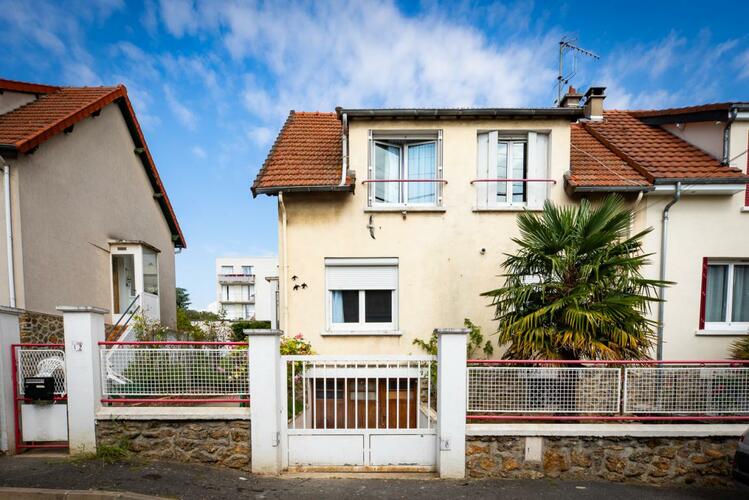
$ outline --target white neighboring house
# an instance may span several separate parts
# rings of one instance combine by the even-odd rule
[[[269,257],[220,257],[216,259],[216,271],[217,307],[225,311],[227,320],[241,319],[273,320],[275,308],[276,295],[271,289],[271,283],[265,278],[278,276],[278,260],[276,256]]]

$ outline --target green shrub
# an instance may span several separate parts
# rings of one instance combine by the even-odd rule
[[[730,348],[730,355],[732,359],[741,360],[749,360],[749,337],[744,337],[740,339],[733,342]]]
[[[271,321],[245,320],[234,321],[231,325],[232,331],[232,337],[234,341],[242,342],[246,340],[244,332],[245,329],[271,329]]]

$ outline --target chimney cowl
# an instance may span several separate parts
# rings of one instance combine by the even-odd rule
[[[598,121],[603,120],[603,102],[605,98],[605,87],[597,86],[592,86],[585,92],[584,114],[587,119],[593,121]]]

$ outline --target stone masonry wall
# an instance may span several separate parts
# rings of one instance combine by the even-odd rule
[[[703,486],[731,486],[730,471],[732,458],[737,446],[737,438],[643,438],[547,437],[543,438],[542,462],[530,462],[525,460],[525,437],[472,437],[468,436],[467,440],[466,464],[467,476],[477,478],[553,478],[637,482],[653,484],[669,483],[692,484]]]
[[[64,343],[64,338],[63,317],[60,315],[55,315],[31,311],[24,311],[19,317],[19,321],[20,339],[22,343]]]
[[[250,422],[245,420],[206,421],[202,420],[101,420],[96,423],[97,444],[120,445],[125,444],[130,451],[143,458],[218,465],[243,470],[250,471]]]

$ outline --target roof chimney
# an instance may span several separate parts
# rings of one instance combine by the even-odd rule
[[[582,98],[582,94],[579,94],[575,88],[571,86],[569,86],[567,93],[564,95],[559,103],[559,107],[565,107],[574,108],[579,107]]]
[[[603,101],[605,98],[605,87],[599,87],[591,86],[584,95],[585,99],[584,110],[586,118],[592,121],[598,121],[603,119]]]

